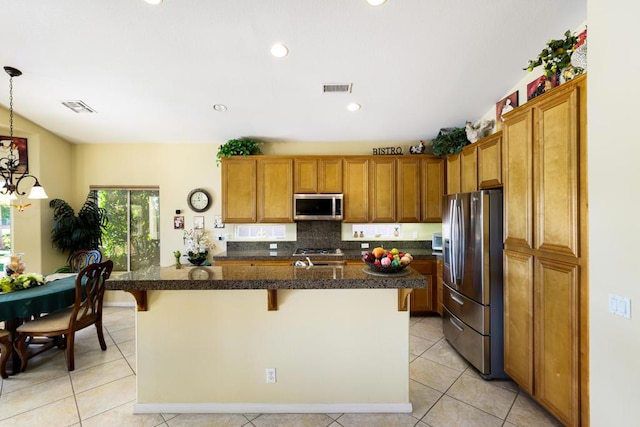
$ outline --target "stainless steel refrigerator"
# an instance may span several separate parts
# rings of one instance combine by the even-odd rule
[[[504,374],[503,339],[503,198],[501,189],[496,189],[445,196],[445,214],[443,218],[443,242],[444,280],[445,284],[443,292],[443,329],[445,337],[453,347],[487,379],[508,377]]]

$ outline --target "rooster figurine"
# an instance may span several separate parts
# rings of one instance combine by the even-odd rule
[[[425,149],[425,145],[424,141],[421,140],[419,145],[415,146],[410,146],[409,148],[409,152],[412,154],[419,154],[423,153]]]

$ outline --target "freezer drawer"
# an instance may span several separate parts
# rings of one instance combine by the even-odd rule
[[[484,335],[490,335],[490,308],[466,297],[460,293],[454,290],[446,284],[444,284],[443,295],[443,305],[454,315],[476,331]]]
[[[445,305],[443,312],[443,331],[446,338],[453,347],[470,363],[484,375],[488,375],[491,373],[490,360],[490,337],[478,333],[452,314]]]

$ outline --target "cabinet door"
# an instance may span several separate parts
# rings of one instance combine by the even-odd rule
[[[410,265],[413,269],[422,274],[428,279],[428,287],[424,288],[414,289],[411,295],[411,307],[410,309],[412,314],[416,313],[435,312],[436,310],[435,303],[437,295],[433,285],[433,274],[435,270],[435,262],[431,260],[414,260]]]
[[[504,250],[504,358],[505,372],[521,387],[530,394],[533,394],[533,356],[534,352],[533,329],[533,304],[534,300],[533,287],[533,255]]]
[[[478,163],[478,189],[484,189],[502,186],[502,133],[499,132],[486,138],[479,144],[477,149]]]
[[[343,193],[343,180],[342,159],[338,158],[339,159],[334,158],[330,159],[318,159],[318,193]]]
[[[461,180],[460,187],[462,193],[477,191],[478,187],[477,172],[477,144],[473,144],[465,147],[460,154],[461,162]]]
[[[535,351],[534,355],[535,383],[535,396],[566,425],[579,425],[579,367],[579,294],[578,289],[579,273],[577,265],[536,257],[535,266]]]
[[[318,178],[318,170],[317,166],[318,162],[316,159],[300,159],[296,158],[294,161],[294,193],[318,193],[318,188],[317,184]]]
[[[427,222],[442,222],[444,187],[444,162],[441,158],[433,157],[431,158],[423,158],[421,166],[422,196],[421,201],[422,221]]]
[[[569,89],[561,90],[554,96],[537,105],[534,109],[534,118],[536,125],[534,131],[534,140],[536,144],[534,163],[535,187],[534,192],[537,210],[534,247],[543,251],[576,257],[580,255],[578,249],[579,222],[578,217],[579,190],[580,190],[578,161],[578,89],[574,86]]]
[[[369,164],[367,159],[358,158],[352,159],[345,159],[343,168],[344,178],[343,188],[344,200],[344,213],[343,222],[368,222],[369,218],[368,213],[369,209],[368,204]]]
[[[396,221],[396,165],[395,158],[375,158],[370,160],[370,171],[371,181],[369,191],[369,197],[371,202],[370,209],[370,216],[371,222],[380,222],[387,223]]]
[[[504,159],[503,166],[504,188],[504,205],[505,213],[504,222],[505,248],[517,247],[531,249],[532,245],[533,186],[532,139],[533,130],[532,123],[532,113],[530,109],[524,109],[517,112],[513,111],[504,122],[503,135],[503,143]]]
[[[284,222],[293,222],[293,187],[292,183],[293,171],[293,163],[291,159],[273,159],[263,158],[258,161],[258,171],[257,175],[258,189],[258,222],[273,222],[277,223]]]
[[[461,183],[460,179],[461,169],[460,153],[456,154],[446,156],[446,159],[447,194],[453,194],[460,193],[461,189]]]
[[[257,219],[256,208],[256,161],[252,159],[222,159],[222,216],[224,222],[233,223],[255,223]]]
[[[421,206],[421,176],[420,169],[421,159],[417,158],[398,158],[397,163],[398,170],[396,186],[397,208],[397,222],[408,222],[415,223],[420,222],[421,218],[420,212]]]

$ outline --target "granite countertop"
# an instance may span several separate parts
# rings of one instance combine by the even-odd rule
[[[253,260],[258,261],[289,260],[293,262],[297,260],[305,260],[305,256],[294,256],[292,250],[244,250],[228,251],[212,255],[213,261],[220,260]],[[327,261],[335,261],[360,260],[367,249],[342,249],[343,256],[329,255],[314,255],[309,257],[314,261],[318,260]],[[441,252],[429,249],[415,248],[406,250],[416,259],[435,259],[436,255],[441,255]]]
[[[184,265],[180,270],[173,267],[153,267],[145,271],[129,272],[107,280],[105,289],[112,290],[138,291],[151,290],[219,290],[242,289],[373,289],[426,288],[428,284],[425,277],[408,266],[401,274],[367,274],[368,267],[364,265],[316,266],[310,268],[289,266],[214,266],[200,267]]]

